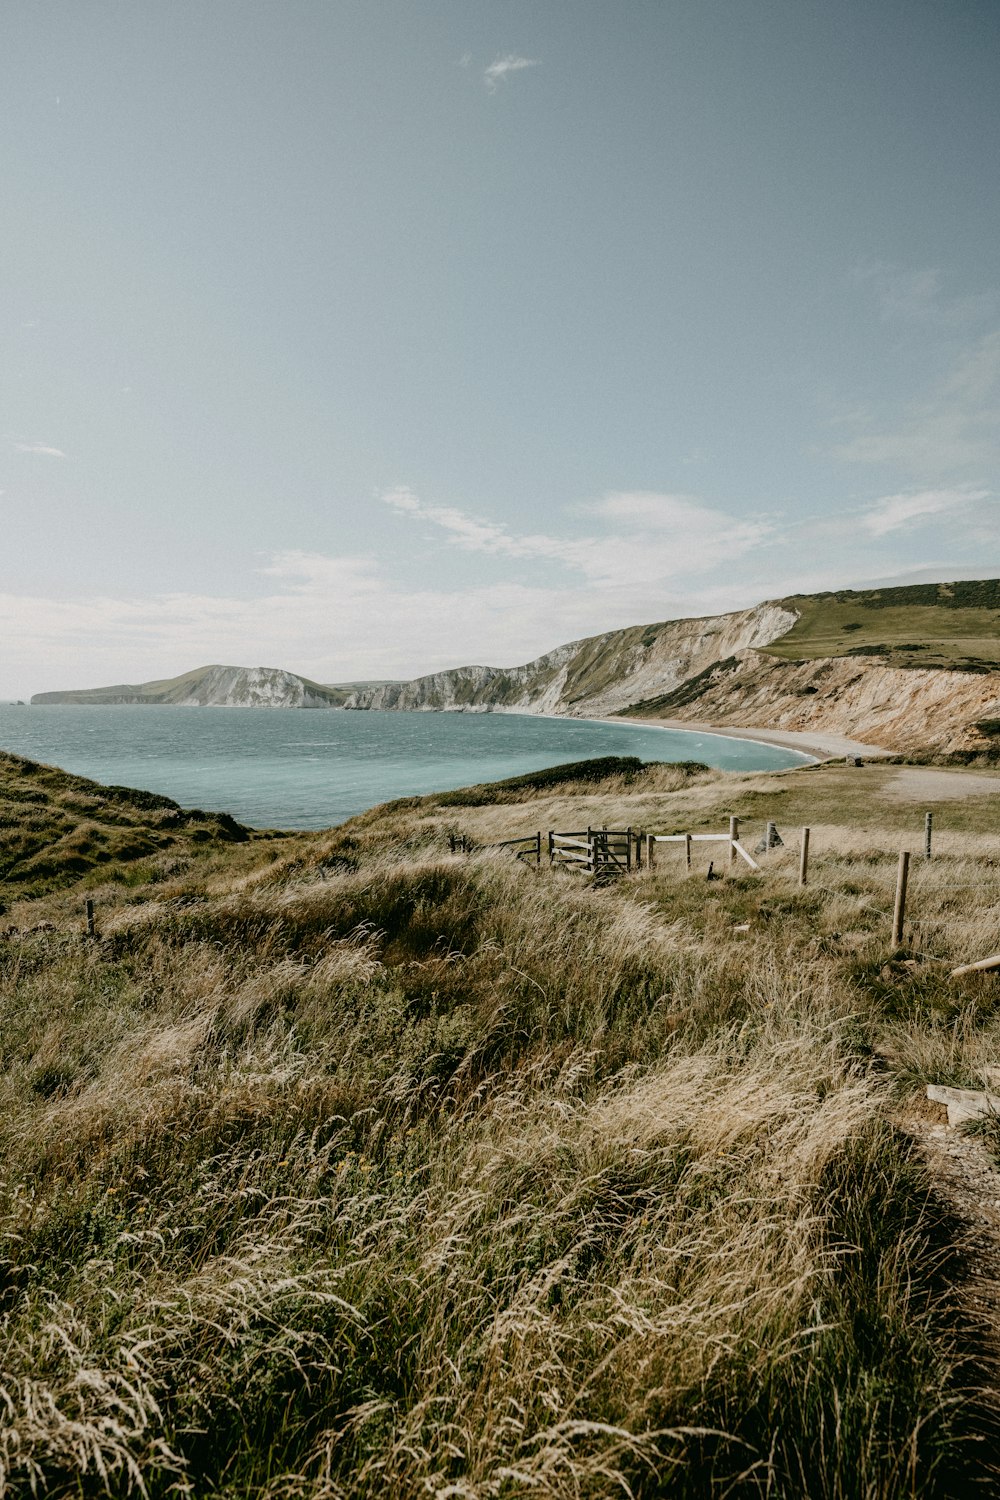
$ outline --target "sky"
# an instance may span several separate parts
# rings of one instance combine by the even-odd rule
[[[517,664],[565,641],[625,625],[734,609],[797,591],[1000,574],[1000,4],[991,0],[247,0],[4,0],[0,75],[0,697],[172,675],[209,662],[281,666],[324,682],[408,676],[466,663]]]

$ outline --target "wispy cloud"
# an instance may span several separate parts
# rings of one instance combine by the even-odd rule
[[[767,522],[740,520],[685,496],[618,491],[578,510],[570,521],[586,534],[521,533],[453,507],[425,504],[407,487],[386,493],[383,500],[404,521],[424,528],[459,551],[497,560],[486,580],[451,568],[440,585],[411,584],[390,575],[373,557],[288,551],[272,555],[236,597],[164,592],[151,598],[94,596],[60,599],[0,594],[0,637],[5,641],[0,696],[103,683],[153,679],[211,661],[284,666],[323,681],[414,675],[474,661],[503,666],[525,661],[563,642],[641,621],[704,613],[703,596],[719,585],[709,572],[712,563],[742,557],[768,537]],[[734,580],[727,589],[726,609],[755,602],[744,583]]]
[[[958,296],[949,292],[946,278],[940,269],[931,267],[914,268],[886,262],[865,262],[854,270],[854,281],[873,287],[882,322],[919,325],[930,329],[947,332],[969,327],[993,318],[1000,307],[1000,298],[994,290]]]
[[[836,457],[852,463],[892,466],[929,487],[976,481],[1000,461],[1000,295],[995,291],[963,296],[948,296],[943,275],[934,268],[914,269],[879,263],[857,269],[854,279],[871,287],[881,320],[895,329],[901,339],[900,350],[916,371],[927,371],[922,390],[910,399],[889,405],[878,402],[853,403],[837,421],[854,435],[832,449]]]
[[[11,445],[14,450],[21,453],[38,455],[63,459],[67,456],[65,452],[53,446],[38,442],[25,442],[15,441]]]
[[[765,542],[773,533],[773,523],[763,518],[742,519],[705,505],[692,496],[641,491],[615,492],[579,508],[581,514],[600,524],[582,536],[565,537],[542,533],[516,533],[490,520],[478,518],[456,508],[425,504],[405,486],[388,492],[382,497],[391,508],[443,531],[451,544],[463,550],[516,559],[547,561],[606,588],[624,587],[638,579],[661,586],[669,579],[697,572],[742,555]]]
[[[926,395],[904,407],[890,420],[879,422],[873,412],[858,412],[853,419],[860,430],[854,438],[834,449],[837,456],[854,463],[897,465],[922,480],[938,480],[983,470],[1000,462],[1000,328],[970,343],[955,357],[945,375],[937,380]]]
[[[512,73],[526,69],[540,66],[540,60],[511,53],[498,57],[483,70],[483,79],[488,92],[495,93],[502,82]]]
[[[959,488],[931,490],[895,494],[881,498],[862,516],[862,524],[872,536],[879,537],[949,514],[972,507],[977,503],[991,498],[991,491],[984,489]]]

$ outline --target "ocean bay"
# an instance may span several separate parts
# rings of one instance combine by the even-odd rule
[[[723,770],[775,770],[803,763],[808,757],[780,747],[693,731],[648,728],[620,722],[505,714],[159,707],[57,707],[0,705],[0,749],[103,782],[140,788],[168,795],[184,806],[226,811],[252,826],[309,829],[330,826],[383,801],[499,779],[548,766],[605,755],[633,755],[645,760],[699,760]]]

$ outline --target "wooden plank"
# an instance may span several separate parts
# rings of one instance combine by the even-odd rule
[[[1000,969],[1000,954],[996,954],[980,960],[959,966],[951,970],[951,978],[977,972],[988,972]]]
[[[762,868],[739,841],[735,841],[734,846],[735,851],[744,859],[751,869],[759,873]]]
[[[649,835],[657,842],[684,842],[689,839],[698,842],[730,842],[729,833],[702,833],[688,834],[682,833],[673,835]]]

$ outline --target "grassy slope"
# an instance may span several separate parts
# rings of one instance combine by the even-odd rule
[[[254,835],[227,815],[185,810],[166,796],[119,787],[109,787],[0,751],[0,909],[12,900],[33,897],[83,880],[84,885],[112,881],[132,885],[157,879],[157,873],[197,851],[248,841]]]
[[[896,665],[968,669],[995,669],[1000,663],[1000,580],[984,580],[789,597],[781,602],[801,615],[790,631],[765,649],[769,653],[786,659],[801,660],[875,652]]]
[[[577,779],[394,803],[328,833],[186,852],[132,891],[117,881],[96,889],[103,938],[81,942],[75,885],[14,907],[23,931],[0,945],[0,1123],[5,1167],[0,1182],[0,1468],[11,1494],[124,1494],[139,1478],[158,1497],[179,1480],[198,1496],[460,1496],[882,1496],[968,1494],[990,1458],[967,1370],[948,1293],[964,1272],[945,1249],[946,1218],[900,1120],[925,1079],[973,1083],[996,1054],[1000,1023],[994,980],[949,983],[941,963],[886,964],[886,914],[901,827],[919,837],[922,811],[891,800],[888,769],[802,771],[734,779],[690,768],[625,769],[599,785]],[[451,858],[443,852],[449,828],[486,839],[582,822],[715,828],[729,811],[814,824],[814,884],[798,891],[786,851],[762,878],[686,879],[666,856],[658,870],[604,892],[497,857]],[[997,798],[939,808],[939,859],[913,876],[918,948],[946,962],[986,950],[1000,899]]]

